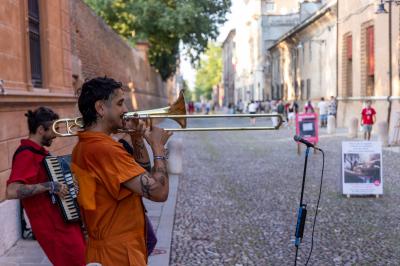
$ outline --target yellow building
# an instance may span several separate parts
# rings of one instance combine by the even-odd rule
[[[313,5],[316,10],[310,15],[303,17],[302,22],[297,25],[286,33],[269,48],[268,53],[271,63],[270,73],[271,77],[270,81],[270,94],[274,100],[281,99],[289,101],[296,99],[302,101],[311,100],[318,101],[323,96],[326,100],[331,96],[336,96],[336,54],[336,38],[337,32],[336,27],[337,21],[336,16],[337,10],[336,1],[330,1],[321,6]]]
[[[380,1],[374,0],[367,1],[363,0],[338,0],[338,98],[339,102],[338,121],[339,126],[347,126],[350,119],[355,117],[360,120],[363,103],[369,99],[377,112],[377,122],[390,121],[390,142],[394,141],[393,136],[395,124],[400,120],[400,114],[399,57],[399,7],[394,3],[390,10],[391,22],[391,31],[389,31],[389,13],[377,14]],[[389,3],[384,6],[389,12]]]

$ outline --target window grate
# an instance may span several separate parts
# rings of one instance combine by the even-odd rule
[[[40,35],[40,28],[39,9],[39,5],[38,0],[28,0],[28,5],[29,27],[29,39],[30,53],[31,75],[32,83],[34,87],[42,87],[42,73],[41,58]]]

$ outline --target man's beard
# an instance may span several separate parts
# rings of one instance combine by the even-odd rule
[[[43,137],[41,142],[42,146],[50,147],[52,143],[53,139],[54,138],[49,138]]]
[[[111,129],[112,133],[116,133],[125,126],[124,125],[124,124],[122,120],[122,116],[121,116],[117,118],[116,117],[113,121],[112,119],[112,124]]]

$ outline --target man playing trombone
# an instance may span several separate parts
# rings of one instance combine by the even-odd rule
[[[121,83],[109,78],[105,77],[90,80],[84,83],[81,90],[78,102],[84,125],[84,130],[78,133],[79,140],[73,151],[72,158],[72,169],[77,177],[80,188],[79,201],[89,237],[87,246],[86,257],[87,263],[96,262],[106,265],[147,265],[147,255],[145,233],[145,217],[141,197],[145,197],[153,201],[164,201],[168,198],[169,184],[164,145],[172,134],[160,128],[154,127],[150,130],[141,122],[137,122],[136,134],[141,140],[146,139],[152,149],[154,157],[154,166],[151,172],[148,172],[137,163],[125,150],[120,143],[113,140],[110,135],[116,132],[124,127],[123,114],[128,111],[124,102],[124,94]],[[148,156],[147,151],[144,144],[134,148],[144,156]]]

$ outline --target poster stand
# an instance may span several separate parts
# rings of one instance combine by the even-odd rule
[[[370,195],[371,197],[376,196],[374,197],[378,198],[381,196],[378,194],[374,195]],[[347,194],[346,193],[346,197],[349,198],[353,195]],[[353,196],[354,198],[354,195]]]
[[[342,166],[342,194],[348,198],[357,196],[368,197],[370,196],[378,198],[383,194],[383,177],[382,172],[383,168],[382,157],[382,143],[377,141],[342,141],[342,148],[341,162]]]
[[[296,135],[298,135],[315,145],[318,143],[318,115],[315,113],[300,113],[296,114]],[[297,154],[300,155],[301,153],[301,148],[299,144],[297,144]],[[316,151],[314,148],[314,153],[315,155]]]

